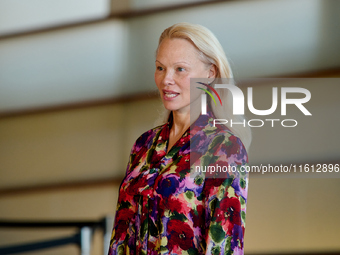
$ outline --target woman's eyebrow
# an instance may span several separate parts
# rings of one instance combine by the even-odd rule
[[[178,64],[183,63],[189,65],[190,65],[190,64],[184,61],[178,61],[180,62],[176,62],[173,64]],[[155,60],[155,62],[158,62],[163,65],[159,60]]]
[[[183,63],[189,65],[190,65],[190,64],[184,61],[180,61],[173,64],[178,64]]]

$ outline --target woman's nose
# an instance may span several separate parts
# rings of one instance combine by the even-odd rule
[[[163,84],[166,85],[173,85],[174,83],[174,75],[172,71],[170,70],[171,71],[167,71],[164,76],[163,80]]]

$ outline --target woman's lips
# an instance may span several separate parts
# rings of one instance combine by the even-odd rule
[[[172,91],[167,90],[163,90],[163,96],[164,100],[171,100],[175,98],[179,95],[179,93]]]

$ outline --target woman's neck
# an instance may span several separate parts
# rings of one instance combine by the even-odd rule
[[[174,111],[172,113],[172,125],[170,131],[167,152],[169,152],[172,147],[181,137],[195,120],[198,118],[199,114],[190,113],[190,110],[186,112]]]
[[[189,128],[190,124],[190,113],[180,113],[176,111],[173,111],[173,122],[171,128],[171,130],[172,136],[176,137],[180,136]]]
[[[173,121],[172,125],[171,130],[172,135],[176,137],[179,136],[181,136],[190,126],[199,116],[199,111],[195,111],[189,112],[191,111],[184,112],[174,111],[172,112],[173,116]]]

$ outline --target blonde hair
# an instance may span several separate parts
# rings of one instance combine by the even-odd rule
[[[176,38],[181,38],[187,40],[193,44],[197,50],[201,61],[206,64],[211,64],[215,65],[217,73],[216,74],[216,78],[234,78],[228,60],[222,47],[218,40],[210,30],[203,26],[196,24],[192,24],[183,22],[175,24],[164,30],[159,39],[158,47],[156,53],[158,52],[158,49],[163,40],[167,38],[171,39]],[[232,111],[232,95],[227,89],[216,89],[223,102],[226,102],[223,107],[215,107],[215,105],[210,103],[210,106],[216,118],[221,119],[233,119],[233,121],[243,122],[245,119],[243,115],[233,116]],[[237,136],[241,139],[247,150],[249,149],[251,142],[251,131],[249,126],[232,127],[229,125],[230,121],[228,121],[227,127]],[[167,122],[170,111],[166,111],[163,121]]]

